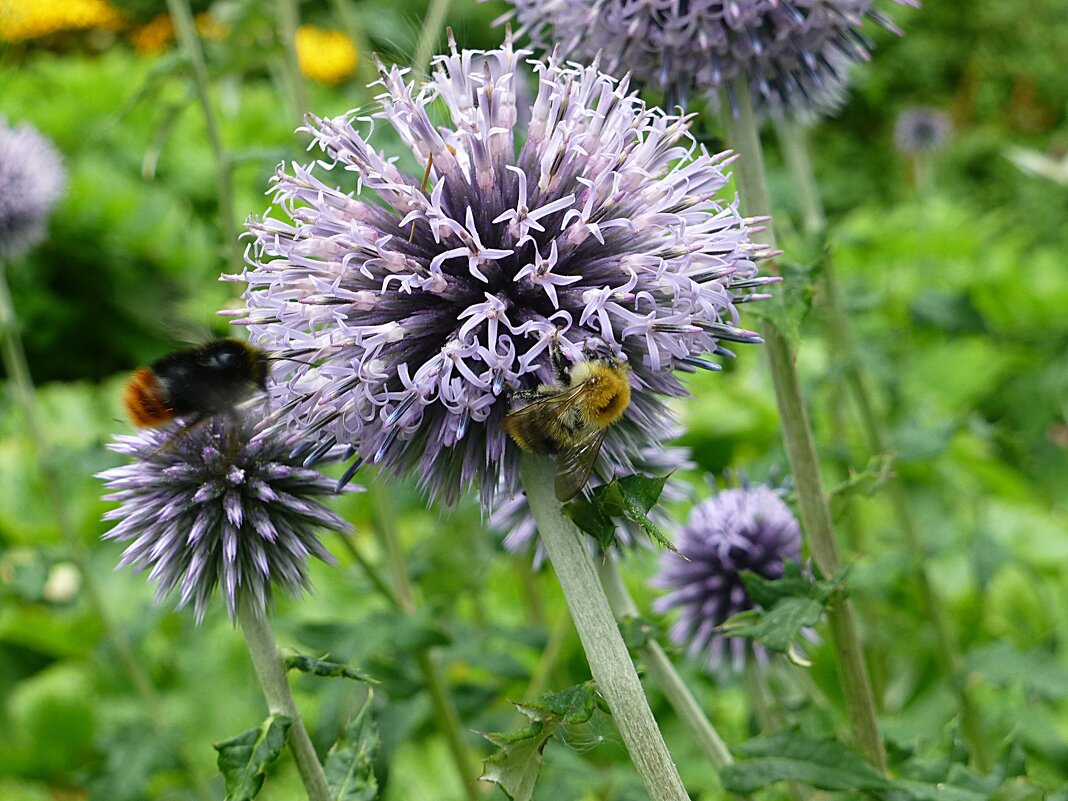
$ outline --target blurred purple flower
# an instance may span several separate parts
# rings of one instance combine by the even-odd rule
[[[488,522],[489,528],[504,535],[502,542],[504,549],[513,554],[523,553],[534,548],[534,568],[540,568],[547,557],[544,547],[538,538],[538,532],[525,493],[519,492],[499,503],[490,516]],[[644,448],[635,461],[635,472],[647,475],[662,476],[676,470],[693,468],[694,464],[690,459],[690,450],[685,447],[654,447]],[[651,540],[632,521],[620,520],[616,532],[615,546],[624,549],[638,545],[651,546]],[[691,496],[691,487],[687,481],[671,478],[664,485],[661,501],[679,501]],[[661,528],[671,527],[670,519],[658,502],[649,516]],[[594,488],[603,484],[604,480],[596,476],[591,479],[589,487]],[[599,550],[597,542],[591,537],[589,541],[592,549]],[[675,430],[668,435],[673,438],[682,432]]]
[[[891,32],[900,33],[889,18],[874,8],[873,0],[511,0],[520,29],[545,51],[559,47],[559,57],[588,63],[599,56],[603,67],[611,74],[629,73],[637,84],[659,88],[666,93],[667,105],[686,104],[692,92],[706,94],[715,105],[720,88],[738,78],[746,78],[758,112],[822,113],[837,106],[843,94],[849,65],[869,60],[872,43],[860,30],[865,17]],[[916,0],[895,0],[902,4],[917,5]]]
[[[349,524],[316,499],[333,492],[333,483],[319,473],[294,464],[278,437],[254,436],[254,424],[250,418],[222,415],[177,431],[173,426],[120,437],[108,449],[132,457],[134,462],[99,473],[110,492],[104,499],[121,502],[103,518],[121,521],[103,537],[130,543],[119,565],[134,565],[136,570],[150,569],[150,578],[158,583],[157,602],[177,590],[179,609],[192,601],[198,624],[203,618],[210,598],[220,585],[230,617],[235,618],[240,597],[246,597],[258,611],[272,607],[272,584],[294,597],[309,587],[306,561],[311,555],[333,565],[334,559],[319,540],[315,529],[346,530]]]
[[[50,141],[29,124],[11,127],[0,116],[0,258],[13,258],[21,255],[45,239],[47,220],[54,204],[63,194],[66,178],[60,153]]]
[[[686,526],[682,528],[676,544],[685,559],[671,552],[663,553],[660,571],[652,585],[671,591],[656,601],[653,608],[662,613],[678,608],[680,615],[669,631],[672,641],[685,648],[691,656],[703,656],[709,669],[719,668],[728,649],[732,667],[740,670],[744,664],[747,640],[740,638],[730,639],[717,632],[715,628],[734,615],[753,607],[740,576],[741,571],[749,571],[770,579],[779,578],[783,574],[784,561],[800,561],[801,534],[798,522],[777,491],[765,485],[723,490],[695,507]],[[762,646],[755,644],[752,648],[762,654]]]
[[[648,108],[621,84],[593,69],[529,63],[507,43],[499,51],[456,52],[438,58],[432,80],[418,87],[406,82],[406,70],[380,68],[383,90],[374,113],[311,121],[306,129],[327,159],[278,171],[274,193],[275,215],[249,221],[255,256],[239,279],[247,282],[245,319],[255,343],[270,350],[305,351],[311,364],[281,363],[270,391],[280,424],[306,444],[300,453],[341,443],[358,451],[358,460],[374,461],[397,475],[415,471],[431,497],[451,503],[470,486],[479,485],[484,509],[517,491],[518,450],[500,428],[510,392],[551,380],[550,345],[555,341],[572,361],[590,354],[611,354],[629,360],[634,397],[625,417],[611,428],[601,453],[601,473],[631,474],[639,450],[666,437],[671,417],[664,399],[688,394],[674,370],[719,369],[705,354],[725,352],[718,340],[760,341],[755,334],[738,328],[736,303],[759,298],[748,289],[777,279],[756,277],[755,260],[769,253],[749,240],[750,224],[732,203],[718,200],[730,154],[708,155],[687,133],[689,121]],[[379,152],[370,144],[375,127],[384,123],[407,148],[396,153]],[[517,85],[534,75],[538,84],[532,109],[520,114],[515,102]],[[345,181],[337,189],[323,180]]]
[[[896,121],[894,129],[894,144],[898,151],[906,155],[912,155],[936,151],[945,145],[952,133],[952,123],[948,115],[939,109],[927,107],[912,107],[901,112]]]

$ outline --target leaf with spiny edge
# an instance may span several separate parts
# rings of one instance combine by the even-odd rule
[[[268,766],[277,758],[285,744],[288,730],[293,720],[285,715],[275,714],[264,720],[261,725],[214,745],[219,754],[217,764],[224,777],[227,791],[226,801],[249,801],[256,797],[262,787]]]
[[[614,542],[616,530],[613,518],[622,518],[636,523],[646,535],[663,547],[678,553],[677,549],[664,532],[649,519],[648,514],[659,498],[670,475],[660,476],[649,476],[636,474],[614,479],[606,484],[592,489],[588,495],[577,498],[564,506],[564,510],[580,529],[594,537],[603,548],[607,548]]]
[[[368,683],[378,683],[377,680],[347,664],[318,659],[304,655],[289,649],[282,652],[286,671],[294,669],[324,677],[340,677]]]
[[[374,772],[374,761],[381,741],[373,713],[373,694],[369,692],[363,707],[348,725],[344,734],[329,750],[324,768],[332,798],[336,801],[374,801],[378,795],[378,784]]]

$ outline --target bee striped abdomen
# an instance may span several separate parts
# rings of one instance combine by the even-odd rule
[[[175,415],[174,410],[165,402],[163,389],[155,373],[147,367],[141,367],[134,372],[126,386],[123,395],[123,405],[132,422],[139,427],[153,427],[162,425],[172,420]]]

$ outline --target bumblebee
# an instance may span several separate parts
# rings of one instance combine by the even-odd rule
[[[555,490],[557,499],[562,502],[573,499],[585,486],[593,470],[608,428],[623,415],[630,402],[629,366],[613,358],[589,359],[568,366],[559,349],[554,347],[550,353],[556,383],[514,393],[511,398],[512,410],[503,418],[502,427],[524,451],[542,455],[555,455],[557,464]]]
[[[123,396],[123,405],[133,424],[139,427],[159,427],[177,418],[190,417],[193,424],[206,417],[230,410],[257,390],[265,391],[268,372],[268,357],[265,352],[240,340],[227,338],[214,340],[204,345],[175,352],[136,370],[126,385]]]

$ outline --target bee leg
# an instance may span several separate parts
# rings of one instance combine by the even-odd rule
[[[558,343],[558,339],[554,336],[553,340],[550,346],[550,362],[555,380],[562,386],[568,386],[570,382],[571,367]]]

